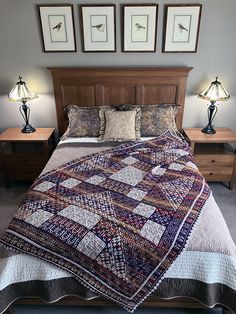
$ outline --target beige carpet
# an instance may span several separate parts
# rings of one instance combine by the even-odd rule
[[[2,175],[0,175],[0,236],[1,236],[7,227],[12,217],[16,211],[22,200],[26,192],[29,188],[30,186],[29,182],[20,182],[14,181],[16,182],[11,182],[9,190],[5,187],[5,183]]]

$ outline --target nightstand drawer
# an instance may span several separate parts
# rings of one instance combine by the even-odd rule
[[[41,167],[45,165],[47,161],[44,157],[40,156],[32,155],[14,154],[5,154],[4,156],[3,154],[1,160],[4,167],[9,168],[13,167],[14,168],[21,166],[19,167],[37,167],[37,168]]]
[[[2,164],[4,168],[5,175],[10,179],[15,180],[32,180],[36,178],[41,172],[45,165],[47,161],[44,157],[40,156],[32,155],[14,154],[16,155],[7,154],[2,156]]]
[[[233,169],[229,167],[219,167],[221,168],[214,167],[210,168],[208,167],[204,167],[200,166],[199,169],[199,170],[203,175],[207,181],[229,181],[231,178]]]
[[[5,171],[8,178],[14,180],[33,180],[41,173],[42,169],[42,167],[19,167],[17,168],[6,168]]]
[[[210,166],[213,165],[214,167],[221,166],[227,166],[227,165],[231,167],[234,165],[235,157],[234,155],[220,154],[196,154],[194,155],[194,159],[195,163],[199,166],[204,165]]]

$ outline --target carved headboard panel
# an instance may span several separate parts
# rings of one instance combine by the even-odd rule
[[[191,67],[171,67],[167,68],[48,68],[52,74],[54,87],[54,92],[56,105],[59,135],[64,133],[68,124],[68,120],[64,112],[64,108],[70,104],[74,104],[78,106],[98,106],[112,104],[149,104],[176,103],[180,105],[176,121],[178,129],[182,129],[182,123],[187,77]]]

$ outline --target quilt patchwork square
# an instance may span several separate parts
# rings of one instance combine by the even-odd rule
[[[163,226],[153,221],[149,220],[144,224],[144,225],[142,229],[141,230],[140,234],[145,238],[152,242],[156,245],[158,244],[166,228]]]
[[[165,175],[164,174],[166,171],[166,169],[161,167],[162,166],[157,166],[153,168],[151,172],[153,172],[151,173],[159,176]]]
[[[103,177],[98,175],[95,175],[86,180],[86,182],[96,185],[100,183],[106,179],[106,178]]]
[[[60,183],[61,186],[68,188],[73,188],[79,184],[81,183],[81,181],[73,178],[69,178]]]
[[[128,165],[131,165],[137,162],[138,160],[135,158],[131,156],[128,156],[130,157],[126,157],[125,160],[124,158],[122,162]]]
[[[34,187],[34,190],[42,192],[46,192],[47,191],[56,185],[55,183],[49,181],[45,181],[41,183]]]
[[[40,227],[41,225],[55,215],[51,213],[43,210],[41,209],[39,209],[30,216],[25,219],[27,222],[35,226],[36,227]]]
[[[129,197],[134,199],[138,201],[141,201],[146,195],[148,193],[142,190],[137,188],[133,188],[127,195]]]
[[[169,169],[178,171],[182,171],[182,170],[185,166],[182,164],[176,163],[174,162],[169,165]]]
[[[69,206],[63,209],[62,211],[58,212],[58,215],[68,218],[84,226],[89,229],[90,229],[100,221],[101,217],[102,216],[98,215],[97,214],[80,207],[78,207],[74,205],[69,205]]]
[[[145,176],[146,172],[143,171],[132,166],[126,166],[126,167],[111,175],[110,178],[128,184],[132,186],[136,186],[143,178]]]
[[[77,250],[91,258],[94,259],[98,256],[105,247],[107,245],[103,241],[92,232],[88,232],[80,242],[77,247]]]
[[[153,206],[142,203],[140,203],[134,210],[133,212],[140,215],[145,217],[148,218],[152,215],[155,210],[155,207]]]

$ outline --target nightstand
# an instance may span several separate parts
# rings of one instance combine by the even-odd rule
[[[54,145],[54,128],[37,128],[35,132],[31,133],[22,133],[20,128],[8,128],[0,135],[1,153],[1,162],[7,186],[9,186],[9,180],[34,180],[40,173],[47,162],[52,152]]]
[[[207,181],[225,181],[229,182],[229,189],[233,189],[233,182],[235,177],[236,171],[236,151],[228,143],[236,143],[236,133],[229,128],[217,128],[215,134],[206,134],[202,132],[200,128],[188,128],[183,130],[184,131],[190,143],[194,156],[194,160],[200,171],[203,174]]]

